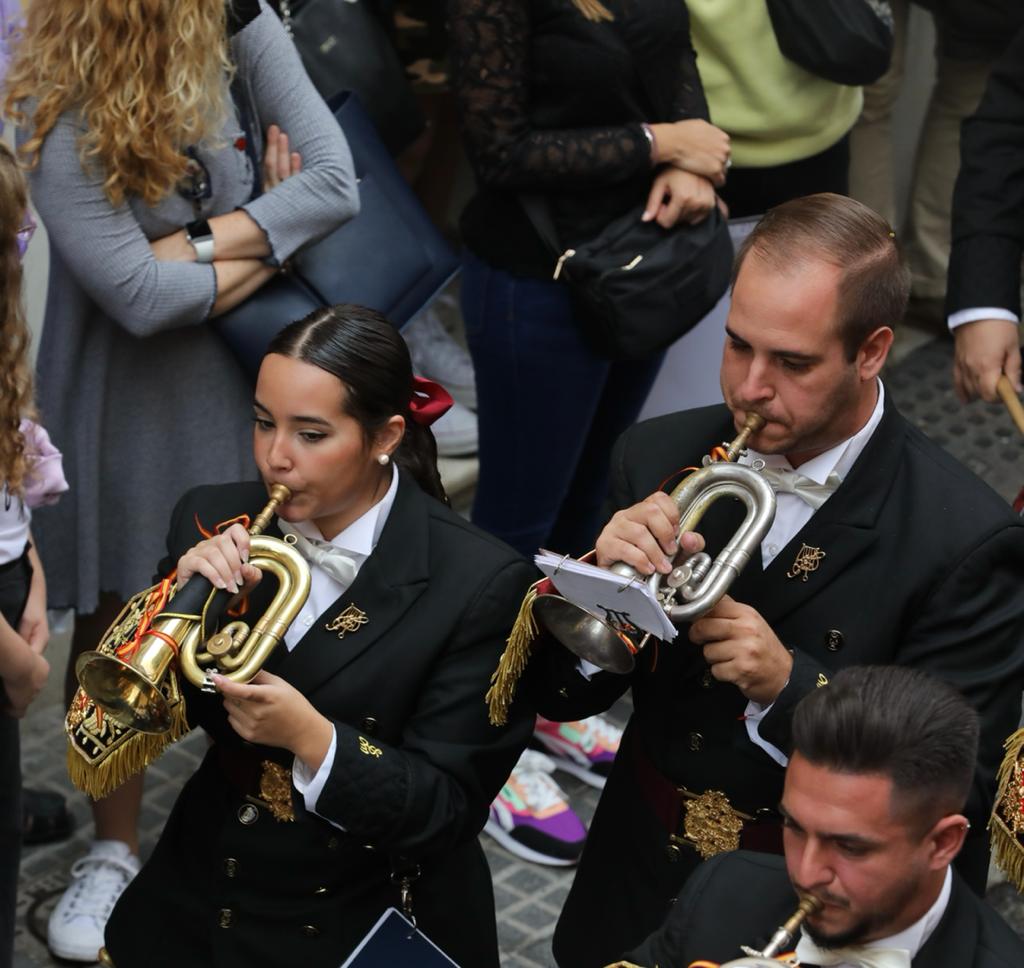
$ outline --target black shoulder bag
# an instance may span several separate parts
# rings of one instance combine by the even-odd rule
[[[730,281],[733,251],[726,221],[715,207],[704,221],[694,225],[680,223],[668,231],[654,222],[641,222],[642,208],[634,209],[610,222],[597,237],[574,248],[562,248],[546,201],[542,197],[522,195],[520,201],[536,231],[553,255],[553,277],[570,285],[574,307],[596,352],[614,359],[645,359],[668,347],[700,321],[724,294]]]
[[[872,83],[882,76],[889,67],[893,46],[893,20],[890,2],[884,0],[767,0],[767,6],[778,45],[784,56],[813,74],[842,85],[858,86]]]
[[[272,0],[302,60],[310,79],[327,102],[345,91],[355,91],[390,152],[396,156],[424,130],[425,121],[399,57],[379,17],[367,0]]]

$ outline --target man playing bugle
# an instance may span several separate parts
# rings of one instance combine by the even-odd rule
[[[705,857],[736,847],[781,852],[781,818],[776,811],[789,752],[791,715],[799,699],[853,664],[904,665],[928,670],[960,689],[981,716],[980,753],[966,812],[974,827],[956,864],[971,887],[983,889],[988,864],[984,828],[992,803],[1002,741],[1017,726],[1024,669],[1024,529],[1001,498],[900,416],[879,377],[907,301],[908,280],[894,236],[886,222],[857,201],[834,195],[814,195],[781,205],[763,217],[739,252],[720,375],[725,405],[672,414],[639,424],[622,436],[612,457],[612,501],[617,510],[596,542],[597,564],[625,562],[644,575],[670,573],[681,512],[665,493],[714,446],[734,438],[751,413],[764,419],[742,461],[762,460],[778,499],[774,522],[727,595],[671,642],[643,647],[629,676],[597,670],[545,636],[535,644],[524,683],[543,717],[576,720],[606,709],[629,688],[635,708],[594,819],[572,889],[555,932],[554,951],[561,968],[596,968],[628,950],[659,925],[689,875]],[[692,552],[705,540],[712,557],[737,528],[739,503],[718,501],[682,544]]]
[[[841,671],[828,687],[804,697],[793,716],[793,746],[780,807],[784,822],[785,858],[736,851],[707,862],[690,880],[664,925],[627,956],[628,964],[666,968],[741,958],[741,943],[761,951],[773,929],[793,912],[801,898],[810,896],[818,905],[778,954],[794,950],[799,963],[854,968],[1008,968],[1024,964],[1024,943],[992,908],[974,894],[951,866],[970,825],[963,811],[973,779],[979,729],[978,716],[954,690],[924,672],[890,667],[859,667]]]

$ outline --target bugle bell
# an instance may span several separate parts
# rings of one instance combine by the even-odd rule
[[[164,733],[171,727],[171,715],[163,687],[165,677],[175,664],[190,682],[206,692],[216,691],[208,673],[214,671],[237,682],[247,682],[259,671],[305,603],[310,587],[310,571],[306,562],[287,541],[261,534],[278,508],[290,498],[290,491],[283,485],[272,486],[270,500],[248,530],[251,536],[249,563],[278,579],[276,593],[267,609],[251,628],[244,622],[234,621],[215,634],[207,636],[209,618],[228,602],[231,593],[216,588],[200,574],[193,575],[185,587],[173,593],[157,615],[139,628],[129,654],[118,655],[116,649],[102,647],[113,636],[124,639],[124,627],[116,621],[97,650],[84,653],[76,662],[76,674],[84,692],[102,712],[120,724],[145,733]]]
[[[724,595],[769,530],[774,519],[776,504],[775,493],[758,468],[734,463],[744,452],[750,436],[764,425],[764,418],[750,413],[737,437],[724,447],[722,455],[686,477],[669,495],[679,508],[681,516],[676,538],[695,529],[712,503],[726,496],[740,500],[747,510],[741,526],[713,560],[705,551],[690,556],[680,551],[668,576],[658,573],[643,579],[675,625],[692,621],[712,608]],[[634,641],[635,629],[617,627],[556,594],[539,594],[533,604],[535,622],[576,655],[609,672],[628,673],[635,666],[635,657],[650,636]],[[633,566],[617,561],[608,570],[627,579],[641,578]]]

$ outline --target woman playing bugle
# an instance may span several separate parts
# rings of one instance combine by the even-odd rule
[[[533,719],[518,713],[506,730],[489,727],[483,695],[530,577],[530,568],[507,547],[466,523],[446,506],[429,422],[446,409],[442,388],[414,380],[405,342],[378,313],[357,307],[336,305],[289,326],[274,339],[260,369],[254,400],[254,456],[263,482],[198,487],[184,495],[172,514],[162,575],[176,564],[178,586],[200,576],[248,599],[248,616],[257,617],[274,584],[248,563],[249,535],[243,525],[265,505],[269,486],[283,483],[292,494],[265,533],[286,536],[311,563],[311,595],[266,666],[248,685],[213,676],[221,696],[184,687],[189,721],[205,728],[214,744],[180,796],[151,858],[119,900],[105,930],[108,955],[116,966],[293,966],[337,968],[386,909],[408,903],[420,929],[460,965],[498,966],[491,878],[477,839],[492,800],[526,741]]]
[[[74,658],[94,645],[128,597],[150,579],[168,507],[191,485],[250,477],[254,472],[242,434],[252,385],[210,321],[255,294],[300,247],[336,229],[359,208],[355,171],[345,138],[305,73],[292,42],[264,0],[32,0],[6,81],[6,108],[22,129],[33,197],[50,242],[49,287],[37,361],[40,409],[56,445],[65,453],[73,497],[39,516],[33,529],[48,576],[51,607],[74,609],[76,618],[66,685],[74,693]],[[118,894],[137,869],[141,775],[112,795],[92,803],[96,834],[87,854],[71,867],[71,884],[49,917],[48,942],[55,956],[91,963],[102,940],[102,926]]]

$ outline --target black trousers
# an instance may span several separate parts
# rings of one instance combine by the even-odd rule
[[[0,968],[10,968],[13,958],[13,948],[22,827],[20,749],[18,720],[0,710]],[[17,629],[27,598],[32,572],[26,555],[20,559],[0,567],[0,611],[11,626]],[[1,697],[2,705],[6,705],[6,697]]]
[[[792,163],[760,168],[731,168],[728,173],[726,185],[717,191],[729,207],[730,217],[737,218],[761,214],[773,207],[791,199],[821,192],[830,192],[847,196],[849,190],[849,136],[847,135],[821,153]]]

